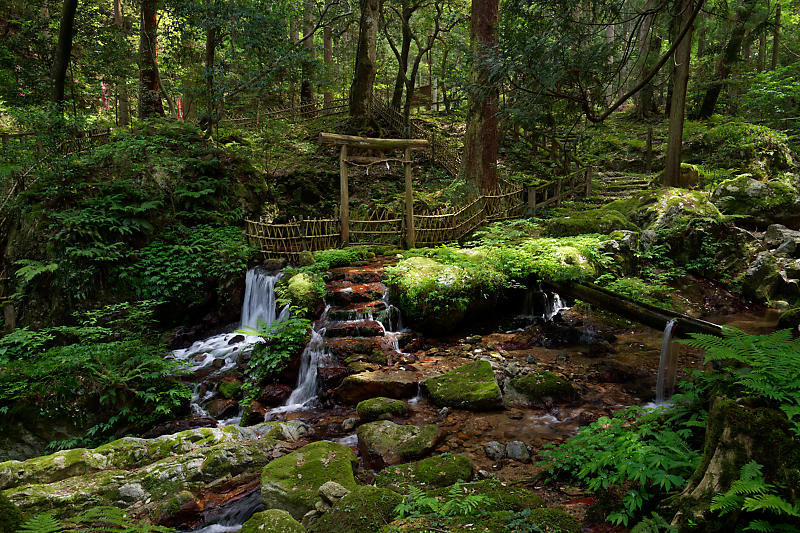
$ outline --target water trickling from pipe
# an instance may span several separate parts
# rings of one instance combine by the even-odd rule
[[[664,403],[667,398],[667,395],[671,396],[674,390],[677,367],[678,346],[673,340],[674,328],[677,321],[673,319],[668,322],[665,327],[660,356],[656,387],[656,397],[655,401],[656,405],[660,405]]]

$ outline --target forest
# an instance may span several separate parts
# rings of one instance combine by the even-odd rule
[[[778,0],[0,0],[0,533],[230,533],[677,533],[800,532],[800,1]]]

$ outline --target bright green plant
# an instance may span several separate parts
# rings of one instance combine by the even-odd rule
[[[437,517],[477,516],[482,513],[484,508],[494,501],[489,496],[482,494],[465,493],[460,483],[455,483],[448,491],[443,499],[426,495],[422,489],[414,486],[409,486],[409,492],[402,502],[395,507],[394,514],[397,519],[430,515]]]
[[[67,531],[71,533],[91,533],[100,531],[110,533],[171,533],[176,530],[162,526],[152,525],[144,520],[136,520],[131,517],[123,510],[115,507],[102,506],[90,509],[78,516],[68,520],[61,521],[57,520],[50,514],[39,514],[26,521],[21,527],[19,533],[59,533]]]

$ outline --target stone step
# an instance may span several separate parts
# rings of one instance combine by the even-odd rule
[[[387,291],[386,285],[379,283],[370,283],[358,284],[348,281],[336,281],[326,284],[327,295],[326,300],[329,304],[337,306],[348,306],[360,303],[367,303],[382,300]]]
[[[326,349],[341,362],[348,364],[361,362],[385,365],[393,356],[397,355],[390,339],[382,336],[372,337],[327,337],[324,342]],[[398,340],[401,346],[413,340],[410,334],[404,334]]]
[[[359,284],[372,283],[378,283],[386,277],[385,272],[382,266],[367,266],[365,267],[338,267],[330,270],[330,279],[335,280],[344,280]]]
[[[383,337],[385,333],[383,325],[379,322],[375,320],[360,320],[354,321],[334,322],[326,325],[325,337]]]
[[[387,307],[385,302],[381,300],[364,303],[358,303],[345,306],[337,306],[331,307],[328,311],[328,319],[332,321],[345,321],[366,319],[370,316],[374,317],[381,313],[386,311]]]

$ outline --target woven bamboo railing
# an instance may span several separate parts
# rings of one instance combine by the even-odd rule
[[[531,211],[534,217],[537,209],[551,205],[559,206],[563,200],[576,195],[590,196],[591,192],[592,175],[589,168],[581,168],[566,176],[560,177],[554,180],[538,186],[528,188],[527,193],[527,203]]]
[[[241,128],[253,128],[259,126],[262,119],[272,119],[295,120],[315,118],[337,115],[346,113],[348,109],[348,100],[345,98],[332,100],[331,105],[326,106],[322,105],[321,101],[310,104],[305,104],[285,106],[275,106],[258,111],[256,115],[250,113],[230,116],[224,118],[221,123]]]

